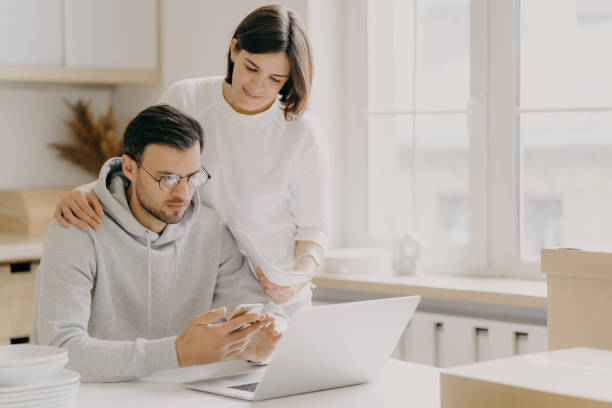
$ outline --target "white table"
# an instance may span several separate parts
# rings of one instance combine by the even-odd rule
[[[133,382],[101,384],[83,383],[74,407],[105,407],[115,408],[140,406],[149,408],[174,407],[245,407],[253,405],[260,407],[335,407],[366,408],[400,407],[439,408],[440,400],[439,369],[427,366],[390,359],[386,364],[383,371],[371,383],[257,402],[255,403],[188,389],[182,386],[180,382],[189,381],[250,370],[252,367],[238,361],[164,372],[147,379]]]

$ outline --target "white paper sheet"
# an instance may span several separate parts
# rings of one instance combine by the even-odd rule
[[[275,284],[283,286],[289,286],[308,281],[313,277],[313,271],[306,272],[298,271],[283,271],[277,268],[264,257],[250,238],[247,233],[233,225],[228,223],[228,227],[240,247],[246,255],[250,264],[252,272],[256,275],[255,268],[259,267],[267,278]]]

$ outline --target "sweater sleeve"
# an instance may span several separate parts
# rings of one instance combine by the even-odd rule
[[[163,369],[178,367],[175,345],[176,336],[152,340],[141,338],[132,341],[113,341],[93,338],[88,333],[92,296],[95,291],[97,264],[95,246],[90,235],[73,227],[63,228],[54,220],[46,233],[43,245],[43,256],[36,274],[35,317],[33,342],[63,348],[68,351],[69,362],[66,367],[79,372],[83,382],[112,382],[133,380]]]
[[[296,228],[295,240],[308,241],[314,241],[325,250],[328,242],[330,225],[329,194],[329,169],[328,146],[318,129],[310,117],[303,117],[306,127],[305,131],[306,135],[298,143],[295,154],[294,166],[290,182],[290,208]]]
[[[288,318],[281,308],[273,302],[266,296],[257,280],[250,270],[248,263],[243,255],[240,251],[234,239],[226,227],[222,225],[222,248],[217,278],[213,300],[213,308],[226,306],[230,312],[237,305],[243,303],[260,303],[264,304],[264,311],[275,315],[277,325],[280,330],[286,327],[288,323]]]

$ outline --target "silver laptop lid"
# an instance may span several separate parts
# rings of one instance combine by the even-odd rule
[[[367,301],[336,304],[299,310],[293,317],[291,323],[279,343],[273,358],[256,390],[253,400],[259,400],[367,382],[379,372],[391,354],[412,316],[420,300],[420,295]]]

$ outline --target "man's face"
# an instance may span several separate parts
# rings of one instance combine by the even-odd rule
[[[181,179],[180,183],[174,190],[166,192],[161,189],[158,182],[153,179],[146,171],[158,180],[166,175],[175,174],[182,176],[189,176],[201,170],[199,143],[184,151],[166,145],[156,144],[149,144],[144,150],[140,165],[136,170],[132,184],[140,206],[152,216],[165,223],[170,224],[179,222],[183,217],[189,205],[195,189],[187,184],[187,179]]]

